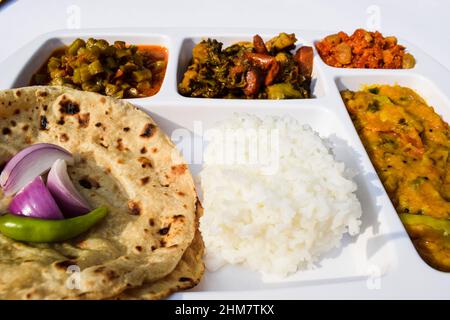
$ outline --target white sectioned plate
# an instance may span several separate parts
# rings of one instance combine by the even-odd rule
[[[282,299],[347,298],[450,298],[450,275],[430,268],[418,255],[397,215],[359,139],[339,94],[342,89],[358,89],[365,84],[398,84],[413,88],[448,122],[450,121],[450,101],[445,92],[450,92],[450,72],[418,48],[406,41],[400,40],[415,57],[417,61],[416,67],[409,70],[342,69],[326,66],[315,51],[312,91],[314,98],[301,100],[266,100],[208,99],[183,97],[177,91],[177,85],[190,59],[193,45],[203,38],[210,37],[221,41],[226,46],[238,41],[250,41],[255,33],[261,35],[265,40],[281,32],[294,32],[299,40],[297,44],[314,46],[314,42],[333,32],[317,32],[301,30],[235,29],[211,29],[141,28],[137,29],[90,29],[69,31],[65,30],[44,34],[19,50],[1,64],[0,89],[27,86],[31,77],[45,61],[53,50],[78,38],[103,38],[109,41],[120,40],[135,44],[161,44],[169,49],[169,60],[164,81],[160,91],[153,97],[128,100],[150,114],[181,149],[195,177],[202,166],[202,153],[205,145],[202,135],[207,130],[236,112],[244,112],[256,114],[289,115],[310,126],[323,137],[331,140],[336,158],[357,174],[354,179],[358,186],[357,196],[361,203],[363,211],[361,233],[356,237],[344,237],[341,247],[325,255],[313,269],[299,272],[285,279],[266,277],[239,266],[226,266],[215,272],[206,272],[200,284],[194,289],[174,294],[171,299]],[[187,148],[186,141],[191,141]]]

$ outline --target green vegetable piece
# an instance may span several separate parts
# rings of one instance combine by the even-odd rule
[[[89,48],[93,47],[94,46],[96,41],[95,40],[94,38],[89,38],[86,43],[86,47]]]
[[[119,67],[124,73],[128,73],[134,71],[138,69],[137,65],[129,61]]]
[[[106,84],[105,87],[105,91],[106,95],[111,96],[120,90],[121,89],[117,86],[113,84]]]
[[[105,61],[106,61],[106,66],[111,69],[115,68],[117,67],[117,63],[115,59],[111,57],[107,57]]]
[[[99,92],[101,90],[101,86],[99,84],[91,82],[92,81],[85,81],[87,82],[83,82],[81,86],[82,88],[82,90],[86,91],[95,92]]]
[[[373,94],[379,94],[380,91],[378,87],[372,87],[368,89],[369,92]]]
[[[143,93],[151,88],[151,85],[149,81],[142,81],[137,84],[137,88],[140,93]]]
[[[153,66],[155,72],[158,72],[164,70],[166,66],[166,62],[163,60],[157,60],[159,61],[156,61],[152,64],[152,68]]]
[[[152,76],[152,75],[151,71],[147,69],[142,69],[144,70],[134,71],[132,74],[133,80],[137,82],[140,82],[146,80],[151,80]]]
[[[76,55],[78,51],[79,48],[84,47],[85,47],[86,44],[84,40],[77,38],[79,39],[74,40],[67,50],[67,53],[70,55]]]
[[[283,32],[276,36],[265,43],[266,47],[269,52],[277,52],[291,47],[295,45],[296,40],[295,34],[288,34]]]
[[[103,67],[100,61],[99,60],[95,60],[95,61],[89,64],[88,68],[91,75],[95,75],[99,73],[103,72]]]
[[[116,41],[115,40],[114,45],[117,49],[124,49],[126,47],[126,43],[123,41]]]
[[[408,226],[421,225],[427,226],[437,231],[439,231],[446,235],[450,235],[450,220],[438,219],[428,216],[423,215],[405,214],[399,214],[401,220],[404,224]]]
[[[402,68],[405,69],[410,69],[414,67],[416,63],[415,57],[408,53],[405,53],[402,60]]]
[[[112,95],[112,97],[119,99],[122,99],[124,95],[124,90],[121,90],[117,92]]]
[[[132,55],[131,54],[131,51],[127,49],[117,49],[115,53],[116,57],[120,59],[121,58],[128,56]]]
[[[61,61],[60,59],[55,57],[51,57],[48,62],[48,70],[51,71],[52,71],[60,67],[61,63]]]
[[[90,73],[88,65],[84,64],[77,69],[75,70],[78,70],[81,81],[81,82],[85,82],[90,80],[92,77],[91,73]]]
[[[267,95],[268,99],[289,99],[302,98],[302,96],[301,92],[295,89],[294,88],[290,83],[279,83],[267,87],[266,90]]]
[[[368,111],[372,112],[376,112],[380,110],[380,102],[378,100],[374,100],[368,103],[368,108],[367,106]]]
[[[67,240],[75,237],[87,231],[105,217],[108,211],[107,207],[100,207],[87,214],[73,218],[60,220],[53,220],[32,218],[10,214],[6,214],[0,217],[0,232],[8,237],[18,241],[47,243],[45,242],[58,242]]]
[[[100,39],[95,42],[95,46],[96,46],[102,50],[102,51],[106,50],[109,46],[109,44],[106,40],[102,39]]]

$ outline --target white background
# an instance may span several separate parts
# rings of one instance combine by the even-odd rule
[[[373,8],[379,8],[380,30],[384,33],[406,39],[420,47],[450,70],[450,1],[442,0],[362,0],[358,1],[342,0],[337,1],[315,0],[302,1],[288,0],[254,0],[250,1],[240,0],[171,0],[145,1],[129,0],[123,1],[103,0],[97,1],[51,0],[26,0],[16,1],[12,0],[0,8],[0,62],[22,46],[40,34],[58,29],[62,29],[74,26],[73,13],[75,9],[80,11],[79,27],[84,28],[113,27],[166,27],[179,26],[202,27],[258,27],[271,28],[288,32],[292,29],[307,29],[351,32],[356,28],[369,26],[373,21]]]

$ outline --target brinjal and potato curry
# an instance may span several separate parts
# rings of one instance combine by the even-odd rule
[[[448,124],[417,94],[411,89],[399,86],[382,85],[368,87],[361,91],[353,92],[347,90],[340,92],[360,137],[389,196],[419,253],[427,263],[439,270],[450,272],[450,145],[450,130]]]
[[[110,45],[106,40],[89,38],[86,42],[82,39],[76,39],[68,46],[55,50],[37,73],[33,75],[30,85],[59,85],[81,90],[95,92],[116,98],[136,98],[152,96],[158,92],[162,84],[166,68],[168,56],[167,48],[156,45],[129,45],[122,41],[116,41]]]
[[[279,35],[265,42],[259,35],[255,35],[252,42],[240,42],[223,49],[223,44],[214,39],[203,40],[192,49],[192,60],[178,86],[179,91],[182,95],[192,97],[217,98],[283,99],[290,99],[311,98],[310,88],[313,63],[313,48],[306,46],[301,47],[294,53],[290,52],[295,48],[296,39],[295,34],[280,33]]]

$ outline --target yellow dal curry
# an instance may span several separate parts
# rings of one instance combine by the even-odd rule
[[[387,192],[416,247],[421,256],[433,267],[440,270],[450,272],[450,164],[449,160],[450,144],[450,132],[448,124],[418,95],[412,90],[403,86],[370,86],[361,91],[355,92],[346,90],[341,92],[344,102],[362,141],[384,185]]]

